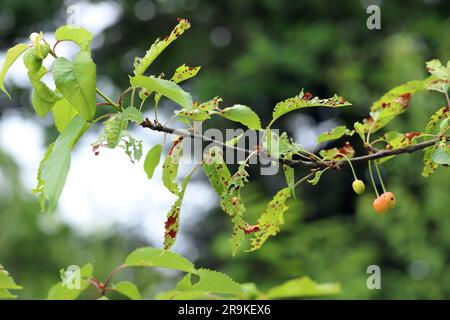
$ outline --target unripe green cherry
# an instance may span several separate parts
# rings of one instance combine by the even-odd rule
[[[353,181],[352,186],[355,193],[360,195],[360,194],[364,193],[365,189],[365,185],[364,182],[358,179],[357,179]]]

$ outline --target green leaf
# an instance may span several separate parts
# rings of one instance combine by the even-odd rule
[[[85,120],[89,121],[94,118],[96,109],[96,66],[87,52],[79,52],[72,62],[64,58],[59,58],[54,61],[52,69],[54,80],[57,88],[68,101],[76,108],[79,113]]]
[[[257,223],[260,229],[254,233],[254,236],[251,240],[251,246],[250,251],[254,251],[260,248],[269,237],[275,235],[279,232],[281,224],[284,224],[284,212],[289,209],[286,204],[287,199],[291,196],[291,189],[288,187],[279,191],[269,203],[266,208],[264,212],[258,220]]]
[[[79,138],[88,128],[84,120],[80,117],[76,116],[56,140],[50,154],[49,154],[47,159],[42,163],[41,178],[43,182],[42,191],[43,195],[49,202],[49,210],[53,210],[56,206],[65,183],[68,172],[69,171],[71,158],[70,153],[74,145]]]
[[[155,59],[160,55],[163,50],[175,40],[181,36],[184,32],[190,28],[190,22],[186,19],[180,19],[178,24],[167,37],[162,40],[158,39],[154,42],[143,58],[136,58],[134,64],[134,71],[135,75],[142,75],[148,68]]]
[[[330,131],[320,134],[317,139],[317,144],[319,144],[326,141],[335,140],[340,138],[345,135],[349,135],[351,132],[350,130],[345,127],[347,126],[338,126]]]
[[[232,121],[239,122],[246,126],[250,129],[255,130],[261,130],[261,125],[260,120],[257,114],[250,108],[247,106],[238,104],[231,107],[226,108],[217,113],[218,115],[222,116],[227,119]]]
[[[306,276],[296,279],[290,280],[284,283],[269,290],[266,296],[270,299],[295,298],[311,297],[315,297],[333,295],[340,293],[341,289],[341,285],[338,283],[329,283],[319,284],[315,282],[308,277]]]
[[[10,96],[4,86],[4,79],[6,75],[7,72],[14,62],[19,58],[22,53],[26,51],[29,46],[26,44],[17,44],[17,45],[11,48],[7,51],[5,60],[2,66],[2,68],[0,72],[0,88],[10,99]]]
[[[76,109],[67,101],[68,100],[64,98],[58,101],[57,101],[52,110],[55,126],[58,131],[60,133],[64,131],[72,120],[78,113]]]
[[[437,149],[434,150],[431,156],[432,159],[435,163],[443,165],[450,165],[450,159],[449,148],[446,141],[445,140],[441,142],[438,145]]]
[[[189,274],[184,277],[177,286],[177,290],[180,292],[192,291],[193,292],[214,293],[217,294],[231,294],[236,295],[243,294],[243,291],[240,285],[233,280],[228,276],[222,273],[215,271],[202,268],[198,270],[199,281],[192,285],[191,279],[191,275]]]
[[[435,149],[434,145],[425,149],[424,150],[423,165],[422,176],[427,177],[428,177],[434,173],[438,166],[439,165],[433,162],[432,156],[435,150]]]
[[[125,108],[122,113],[122,116],[125,120],[133,122],[137,124],[141,124],[144,120],[144,119],[142,114],[143,113],[136,108],[131,106],[126,108]]]
[[[132,300],[142,300],[142,297],[137,287],[134,283],[127,281],[121,281],[113,286],[113,290],[114,290],[127,297],[131,299]]]
[[[75,288],[70,288],[65,283],[64,285],[61,281],[55,284],[49,291],[47,298],[47,300],[75,300],[88,288],[89,284],[89,279],[92,278],[93,272],[93,268],[91,264],[87,264],[80,268],[80,284],[79,288],[73,287]]]
[[[11,293],[10,290],[18,290],[22,289],[22,287],[16,284],[15,280],[11,277],[9,273],[5,270],[1,264],[0,265],[0,299],[2,298],[9,299],[13,299],[17,297],[17,296]]]
[[[317,97],[313,97],[309,92],[306,93],[302,90],[299,95],[294,97],[290,98],[278,103],[275,107],[272,116],[272,123],[279,118],[284,115],[292,111],[299,109],[310,107],[328,107],[335,108],[339,107],[350,106],[351,104],[342,97],[335,95],[333,97],[325,99],[321,99]]]
[[[228,181],[232,178],[229,170],[223,159],[223,152],[218,146],[212,146],[207,152],[204,156],[203,165],[204,171],[215,191],[220,197],[227,189]]]
[[[154,146],[148,152],[145,159],[144,164],[144,170],[146,173],[148,178],[151,179],[158,164],[159,164],[163,146],[159,144]]]
[[[178,270],[191,273],[196,273],[195,267],[190,261],[174,252],[166,251],[162,249],[158,249],[150,247],[146,247],[137,249],[130,254],[126,259],[125,264],[130,267],[158,267]]]
[[[78,45],[82,51],[89,52],[91,43],[93,39],[93,34],[87,30],[81,27],[73,25],[65,25],[58,28],[55,32],[55,39],[58,41],[71,41]]]
[[[0,263],[0,289],[22,289],[22,287],[16,284],[16,283],[12,277],[10,275],[3,267]]]
[[[162,178],[164,186],[171,192],[176,195],[179,195],[180,191],[178,185],[175,180],[177,176],[178,171],[179,163],[182,153],[182,140],[178,138],[178,139],[174,141],[173,145],[163,164],[162,173]]]
[[[165,96],[170,99],[187,109],[190,110],[192,109],[192,99],[191,95],[183,90],[182,88],[172,81],[161,79],[154,77],[138,76],[130,77],[130,84],[135,88],[142,88],[150,92],[154,91],[161,95]]]
[[[325,169],[316,171],[313,179],[309,180],[307,180],[310,184],[315,185],[320,181],[321,176],[327,169],[327,168]]]
[[[192,174],[189,174],[184,180],[182,184],[180,193],[178,194],[178,198],[171,208],[167,216],[167,219],[165,223],[164,246],[164,250],[168,250],[172,247],[175,242],[179,229],[180,217],[180,213],[181,205],[183,200],[187,185],[190,179]]]

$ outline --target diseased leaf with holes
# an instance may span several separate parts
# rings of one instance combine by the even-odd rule
[[[141,124],[144,120],[143,116],[141,111],[140,111],[136,108],[132,106],[129,106],[122,111],[122,116],[125,120],[133,122],[137,124]]]
[[[158,164],[159,164],[163,146],[161,144],[157,144],[150,149],[147,154],[144,163],[144,170],[146,173],[148,178],[151,179]]]
[[[22,289],[22,287],[16,284],[15,280],[11,277],[9,273],[5,270],[1,264],[0,265],[0,298],[13,299],[17,297],[17,296],[11,293],[10,290],[18,290]]]
[[[218,146],[213,146],[208,150],[204,156],[203,165],[204,171],[215,191],[220,196],[226,191],[229,184],[229,180],[231,179],[231,175],[229,170],[223,159],[223,151]]]
[[[112,286],[112,289],[125,296],[132,300],[142,300],[142,297],[139,291],[139,290],[135,284],[129,281],[122,281]]]
[[[165,96],[170,99],[177,103],[188,110],[192,110],[192,98],[189,93],[185,92],[182,88],[172,81],[161,79],[154,77],[138,76],[130,77],[130,84],[135,88],[143,88],[150,92],[154,91],[161,95]]]
[[[142,156],[142,140],[138,140],[134,138],[134,137],[127,133],[124,136],[126,137],[122,139],[123,144],[119,145],[124,149],[126,155],[129,157],[130,161],[134,164],[135,162],[140,160]]]
[[[278,119],[282,116],[286,114],[295,110],[310,107],[328,107],[335,108],[339,107],[350,106],[351,104],[342,97],[335,95],[331,98],[321,99],[317,97],[313,97],[309,92],[305,92],[302,90],[299,95],[296,96],[277,103],[273,111],[272,118],[272,122]]]
[[[160,54],[163,50],[175,40],[181,36],[184,32],[190,28],[190,22],[186,19],[180,19],[178,24],[172,31],[169,36],[165,37],[163,40],[157,39],[146,53],[144,57],[140,58],[136,57],[134,63],[134,71],[135,75],[142,75],[148,68],[151,64]]]
[[[76,109],[66,100],[68,99],[63,98],[55,103],[54,108],[53,106],[52,110],[55,126],[58,131],[58,132],[62,133],[71,121],[78,113]]]
[[[10,98],[11,98],[4,86],[4,79],[6,75],[7,72],[14,62],[26,51],[29,46],[26,44],[18,44],[13,47],[9,49],[8,50],[6,54],[5,60],[3,63],[2,68],[0,72],[0,89]]]
[[[307,180],[310,184],[315,185],[320,181],[321,175],[327,170],[325,169],[321,170],[316,171],[313,179]]]
[[[162,173],[162,178],[164,186],[171,192],[176,195],[179,195],[180,193],[179,187],[175,180],[177,176],[178,171],[179,163],[182,153],[182,140],[178,137],[174,142],[172,147],[163,164]]]
[[[266,296],[270,299],[282,299],[293,298],[314,297],[334,295],[339,294],[341,290],[341,285],[338,283],[326,283],[320,284],[315,282],[308,277],[304,276],[299,278],[290,280],[269,290]]]
[[[198,282],[192,284],[191,279],[191,274],[188,274],[178,283],[177,288],[178,292],[185,292],[189,291],[194,292],[200,292],[212,294],[227,294],[238,295],[243,293],[241,286],[225,274],[215,271],[201,268],[203,269],[199,269],[197,274],[199,278]]]
[[[436,170],[438,166],[439,165],[433,162],[432,156],[435,150],[435,146],[432,146],[425,149],[424,148],[423,165],[422,176],[427,177],[428,177],[433,174]]]
[[[276,235],[279,231],[282,224],[284,224],[284,212],[289,209],[286,204],[287,199],[291,196],[291,190],[288,186],[287,188],[281,189],[268,204],[264,212],[258,220],[257,223],[260,229],[254,233],[254,236],[251,240],[251,246],[250,251],[254,251],[260,248],[265,242],[269,237]]]
[[[157,267],[178,270],[190,273],[197,273],[194,266],[190,261],[185,258],[174,252],[164,250],[150,247],[145,247],[134,250],[126,259],[125,265],[131,267]]]
[[[49,156],[42,164],[42,169],[40,174],[43,184],[41,188],[43,194],[48,201],[48,208],[50,211],[55,208],[65,183],[70,166],[71,157],[70,154],[75,144],[79,138],[89,127],[81,116],[76,116],[59,136],[56,140]]]
[[[165,250],[169,250],[173,245],[175,243],[177,234],[179,230],[180,214],[181,205],[183,200],[187,185],[191,177],[190,173],[184,180],[181,186],[181,190],[176,201],[171,208],[167,216],[167,219],[165,223],[164,247]]]
[[[340,138],[345,135],[350,135],[351,131],[344,126],[338,126],[330,131],[320,134],[317,139],[317,144],[319,144],[326,141],[335,140]]]
[[[403,133],[392,131],[384,134],[381,138],[386,144],[386,150],[391,150],[417,144],[417,138],[421,137],[424,134],[421,132],[413,132]],[[394,157],[395,156],[390,156],[378,159],[377,158],[377,163],[382,163]]]
[[[247,225],[243,217],[246,211],[246,209],[242,201],[240,193],[241,190],[248,181],[248,174],[246,170],[246,165],[242,163],[236,172],[228,181],[220,198],[220,204],[222,208],[232,219],[233,225],[233,229],[231,242],[232,246],[232,255],[234,256],[237,252],[245,237],[244,229]]]
[[[427,71],[435,78],[427,85],[427,89],[443,93],[447,93],[450,85],[450,60],[445,68],[438,59],[434,59],[425,63],[426,65]]]
[[[348,158],[352,158],[354,156],[355,152],[352,145],[348,142],[346,142],[344,146],[340,148],[325,149],[320,151],[319,153],[323,160],[342,160],[346,159],[342,155],[342,154],[348,157]]]
[[[433,152],[431,156],[432,160],[437,164],[446,165],[450,165],[450,159],[449,148],[446,140],[442,140],[444,141],[440,141],[437,145],[437,147]]]
[[[231,107],[226,108],[219,112],[217,114],[225,118],[242,124],[253,130],[261,130],[261,124],[260,120],[258,116],[250,107],[243,105],[238,104]]]
[[[52,69],[53,73],[53,77],[57,88],[62,94],[77,110],[84,119],[89,121],[93,119],[96,111],[96,66],[87,52],[80,52],[75,57],[73,61],[70,61],[65,58],[59,58],[54,61]]]
[[[55,39],[58,41],[71,41],[78,45],[82,51],[89,52],[91,43],[93,39],[93,34],[84,28],[74,25],[65,25],[58,28],[55,32]]]
[[[174,82],[178,84],[195,76],[199,72],[201,68],[200,66],[194,67],[190,67],[183,64],[183,65],[177,68],[174,74],[171,79]]]
[[[365,133],[371,131],[372,133],[377,131],[385,126],[397,116],[404,112],[408,108],[412,95],[422,90],[426,89],[427,84],[431,81],[431,77],[423,80],[411,81],[396,87],[392,89],[385,94],[371,106],[370,117],[363,120],[364,130]]]
[[[440,126],[441,123],[450,116],[450,106],[444,106],[434,113],[427,124],[425,129],[425,133],[430,134],[435,134],[439,132]]]
[[[80,284],[79,288],[75,287],[70,287],[62,282],[58,282],[52,287],[48,293],[47,300],[74,300],[78,298],[89,286],[89,280],[93,275],[93,267],[91,264],[87,264],[80,268]]]

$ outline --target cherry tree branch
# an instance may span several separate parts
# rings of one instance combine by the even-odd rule
[[[142,128],[147,128],[152,130],[169,134],[173,134],[187,138],[198,139],[204,141],[211,142],[219,146],[249,154],[255,151],[228,144],[208,137],[185,130],[167,127],[156,121],[153,122],[147,118],[141,123]],[[424,149],[433,145],[441,139],[438,137],[417,144],[395,149],[387,150],[371,151],[369,154],[349,159],[351,163],[357,163],[384,158],[389,156],[415,152]],[[325,168],[328,167],[336,169],[348,164],[348,160],[313,160],[307,161],[299,159],[292,159],[276,158],[266,154],[263,150],[257,150],[259,156],[263,157],[270,160],[277,161],[292,167],[301,166],[306,166],[315,169]]]

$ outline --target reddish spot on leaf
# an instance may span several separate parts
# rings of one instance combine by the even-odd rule
[[[411,93],[406,93],[404,94],[399,96],[395,101],[399,103],[400,103],[403,108],[407,108],[409,104],[411,97]]]
[[[310,92],[306,92],[303,97],[302,99],[307,101],[311,99],[313,96]]]

